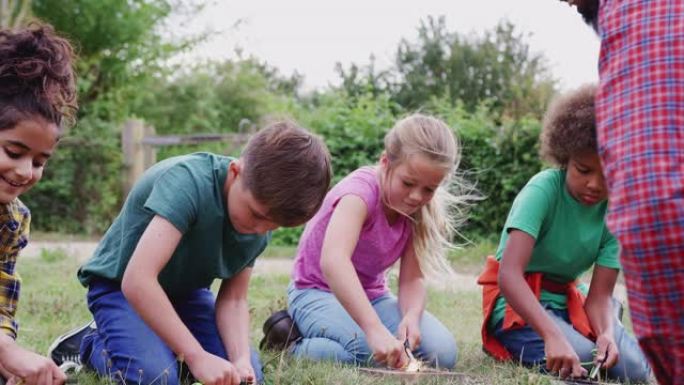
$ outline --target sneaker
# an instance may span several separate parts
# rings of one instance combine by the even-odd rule
[[[58,366],[66,365],[70,363],[80,366],[80,350],[81,342],[85,336],[96,330],[96,326],[94,321],[90,321],[90,322],[78,328],[72,330],[58,337],[52,344],[48,350],[48,355],[55,363]]]
[[[302,337],[294,322],[286,310],[281,310],[272,314],[264,323],[263,328],[264,336],[259,345],[260,349],[267,349],[279,351],[285,350],[293,343],[299,341]]]

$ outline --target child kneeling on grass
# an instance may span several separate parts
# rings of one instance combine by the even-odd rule
[[[250,383],[264,381],[257,352],[250,352],[247,289],[255,258],[264,250],[270,237],[270,231],[280,226],[297,226],[312,217],[320,205],[328,188],[331,176],[330,156],[322,140],[292,123],[282,122],[270,125],[253,136],[239,159],[207,153],[198,153],[166,159],[147,170],[131,191],[119,215],[104,236],[92,258],[79,269],[78,278],[88,289],[87,302],[96,324],[82,340],[80,352],[81,361],[99,374],[129,384],[178,384],[184,378],[182,366],[186,364],[192,377],[206,385]],[[216,298],[208,288],[216,278],[223,280]],[[76,340],[84,333],[71,333]]]
[[[585,86],[554,101],[546,115],[541,134],[541,152],[543,157],[559,167],[542,171],[533,177],[519,193],[512,205],[503,230],[495,258],[490,257],[478,283],[483,284],[483,307],[485,314],[482,330],[484,349],[495,358],[503,360],[517,359],[526,366],[545,366],[546,370],[564,377],[582,377],[587,375],[586,369],[581,366],[582,362],[602,363],[610,378],[632,383],[649,381],[649,370],[646,360],[633,336],[629,335],[618,318],[612,296],[620,267],[618,260],[619,244],[606,227],[604,218],[607,206],[607,191],[597,150],[594,102],[596,86]],[[590,289],[576,280],[593,266]]]
[[[60,385],[66,380],[65,375],[50,359],[20,346],[16,341],[19,326],[15,318],[21,285],[21,280],[16,270],[16,263],[20,252],[28,243],[30,213],[27,207],[19,200],[19,196],[35,185],[42,177],[46,163],[54,152],[64,128],[70,121],[76,109],[76,89],[73,68],[73,50],[68,41],[56,35],[51,26],[35,24],[27,28],[12,30],[0,30],[0,145],[2,149],[0,153],[0,383],[32,385]]]
[[[301,338],[296,332],[287,339],[288,332],[275,334],[275,323],[291,324],[292,320],[281,312],[274,314],[267,322],[264,343],[268,346],[289,346],[294,356],[318,360],[329,360],[358,365],[384,365],[395,368],[405,368],[409,362],[409,349],[419,359],[442,368],[453,368],[457,359],[457,346],[453,335],[436,317],[424,310],[426,298],[424,279],[426,273],[451,271],[444,257],[451,240],[453,227],[462,219],[451,216],[450,205],[461,201],[446,189],[459,163],[459,148],[451,129],[443,122],[433,117],[416,114],[400,120],[385,137],[385,148],[378,165],[359,168],[344,178],[328,193],[320,210],[307,224],[299,243],[291,285],[288,290],[288,311],[301,333]],[[400,261],[398,297],[389,292],[385,273],[396,261]]]

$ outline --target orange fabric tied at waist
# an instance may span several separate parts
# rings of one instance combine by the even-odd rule
[[[484,351],[499,360],[506,361],[513,359],[511,355],[489,330],[488,326],[497,300],[501,293],[498,283],[499,261],[493,256],[488,256],[486,261],[484,270],[478,278],[478,284],[483,285],[483,312],[484,318],[481,332]],[[545,279],[542,273],[527,273],[524,278],[539,301],[542,289],[557,294],[565,294],[567,298],[567,306],[570,322],[577,331],[591,340],[596,340],[584,308],[585,296],[578,290],[576,281],[564,284]],[[526,323],[524,319],[512,309],[510,305],[506,304],[503,322],[503,330],[510,330],[524,327]]]

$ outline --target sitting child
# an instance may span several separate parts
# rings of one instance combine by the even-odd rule
[[[627,333],[617,316],[612,297],[620,266],[618,260],[618,243],[606,228],[604,217],[607,206],[607,191],[597,150],[594,106],[595,86],[585,86],[554,101],[546,115],[541,134],[541,152],[543,157],[559,167],[542,171],[533,177],[519,193],[514,201],[503,229],[495,258],[489,257],[486,268],[479,280],[483,287],[484,322],[482,328],[484,350],[496,358],[503,360],[515,359],[528,366],[545,366],[548,371],[564,377],[583,377],[588,373],[579,363],[593,361],[607,369],[608,377],[632,383],[648,381],[649,375],[647,363],[635,339]],[[578,282],[578,276],[593,267],[590,289]]]
[[[88,287],[87,301],[97,326],[84,337],[80,332],[62,340],[61,345],[82,337],[81,361],[99,374],[128,384],[179,384],[182,362],[196,380],[206,385],[221,385],[262,382],[261,365],[255,352],[250,353],[247,290],[255,258],[264,250],[270,238],[270,231],[280,226],[296,226],[311,218],[319,208],[329,186],[331,171],[329,154],[322,140],[292,123],[280,122],[266,127],[253,136],[239,159],[207,153],[198,153],[166,159],[147,170],[131,191],[119,215],[104,236],[91,259],[82,266],[78,274],[81,283]],[[208,288],[216,278],[222,281],[216,298]]]
[[[385,137],[385,149],[377,166],[359,168],[340,181],[327,195],[321,209],[307,225],[300,240],[291,284],[288,291],[289,313],[302,335],[291,347],[294,356],[356,364],[382,364],[396,368],[405,367],[410,360],[406,348],[418,358],[441,368],[453,368],[457,359],[457,348],[453,335],[439,320],[424,310],[426,297],[424,273],[451,271],[444,258],[451,237],[454,220],[448,214],[448,205],[456,199],[445,188],[458,165],[459,149],[451,130],[446,124],[436,118],[420,115],[413,115],[399,121]],[[398,298],[390,293],[386,281],[386,272],[396,261],[400,261]],[[265,339],[268,345],[281,345],[269,340],[275,337],[267,333]],[[276,313],[274,317],[282,318],[282,313]]]
[[[48,358],[22,347],[15,341],[19,327],[15,317],[20,294],[21,280],[16,270],[16,264],[20,251],[27,245],[31,215],[28,208],[19,200],[19,196],[27,191],[41,179],[47,162],[55,150],[65,127],[71,122],[76,108],[76,89],[73,68],[74,57],[72,48],[68,41],[56,35],[51,26],[36,24],[27,28],[12,30],[0,30],[0,145],[2,149],[0,153],[0,383],[32,385],[61,385],[66,379],[64,373]]]

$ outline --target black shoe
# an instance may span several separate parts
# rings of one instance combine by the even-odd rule
[[[299,341],[302,337],[298,329],[286,310],[281,310],[272,314],[265,322],[263,326],[264,337],[261,341],[259,346],[262,350],[266,349],[280,351],[287,349],[292,343]]]
[[[80,367],[81,366],[80,357],[80,346],[83,338],[97,329],[94,321],[90,321],[90,322],[78,328],[74,329],[59,337],[54,341],[48,350],[48,356],[54,361],[56,365],[61,366],[67,364],[74,364]]]

